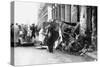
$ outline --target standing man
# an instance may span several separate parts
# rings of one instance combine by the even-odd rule
[[[58,38],[59,36],[58,27],[56,23],[55,22],[51,22],[51,25],[49,29],[49,33],[50,35],[47,42],[48,47],[49,51],[49,52],[53,53],[53,47],[55,42]]]
[[[34,37],[35,39],[35,25],[33,23],[31,28],[30,28],[32,32],[32,34],[31,38]]]

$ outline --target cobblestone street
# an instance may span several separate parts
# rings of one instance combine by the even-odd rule
[[[78,62],[93,61],[93,59],[89,57],[85,57],[81,56],[70,55],[66,53],[66,54],[59,51],[56,51],[55,49],[54,53],[50,53],[45,49],[38,49],[34,47],[15,47],[15,56],[14,54],[15,58],[15,64],[18,65],[27,65],[38,64],[42,64],[57,63],[63,63]]]

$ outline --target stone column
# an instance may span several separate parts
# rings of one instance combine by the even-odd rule
[[[59,11],[58,9],[59,13],[59,19],[61,22],[61,5],[59,5]]]
[[[57,18],[59,21],[59,5],[57,5]]]
[[[77,5],[71,5],[71,23],[76,22],[77,22]]]
[[[52,10],[51,6],[48,6],[48,20],[47,21],[51,20],[52,18]]]
[[[81,6],[80,17],[80,33],[81,35],[85,35],[86,28],[87,16],[87,7],[85,6]]]
[[[61,6],[61,21],[65,21],[65,5],[63,3]]]
[[[97,7],[93,7],[92,10],[92,45],[93,45],[95,50],[97,50]]]
[[[65,5],[65,21],[67,22],[71,22],[71,5]]]

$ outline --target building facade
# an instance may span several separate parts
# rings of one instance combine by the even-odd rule
[[[51,12],[52,9],[51,4],[45,3],[46,4],[41,4],[40,7],[38,15],[38,25],[39,27],[43,26],[43,23],[46,22],[47,22],[52,19],[52,10]]]
[[[43,22],[48,21],[51,19],[56,19],[62,21],[64,21],[68,23],[78,23],[80,24],[79,31],[79,32],[82,36],[87,35],[90,41],[90,44],[94,44],[95,48],[97,45],[96,46],[97,42],[97,7],[93,6],[82,6],[76,5],[62,4],[58,4],[52,3],[54,4],[45,4],[41,11],[40,10],[39,17],[39,23],[42,23],[43,25]],[[62,26],[64,27],[69,27],[69,26],[65,24],[65,25]],[[94,39],[95,43],[93,41]]]
[[[84,35],[88,37],[89,43],[91,45],[97,49],[97,7],[95,6],[83,6],[75,5],[61,4],[54,4],[52,5],[53,9],[52,7],[52,12],[53,16],[52,14],[53,19],[57,19],[61,21],[64,21],[70,23],[79,23],[80,24],[79,31],[80,35],[84,36]],[[64,25],[64,27],[68,27],[68,25]]]
[[[79,8],[78,10],[78,5],[74,5],[64,4],[52,4],[52,17],[53,19],[57,19],[61,21],[70,22],[68,23],[78,22],[78,18],[79,20],[78,16]]]

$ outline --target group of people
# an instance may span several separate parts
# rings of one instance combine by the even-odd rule
[[[35,38],[36,34],[36,30],[37,32],[36,28],[37,29],[35,25],[35,24],[30,25],[22,24],[14,23],[16,24],[11,24],[11,41],[12,45],[16,46],[13,44],[17,44],[16,45],[21,43],[24,42],[31,42],[33,37]]]
[[[60,26],[60,25],[57,20],[54,20],[46,23],[50,23],[48,25],[43,28],[41,28],[39,34],[40,32],[39,36],[39,40],[40,40],[42,44],[46,44],[48,47],[49,52],[52,53],[53,53],[53,48],[57,47],[58,43],[57,40],[59,40],[60,34],[59,35],[60,31],[59,33],[60,28],[59,30]],[[43,31],[44,30],[47,32],[43,33]],[[41,33],[42,33],[42,34],[41,35]]]
[[[36,38],[38,37],[38,40],[42,42],[41,43],[40,45],[46,44],[48,46],[49,52],[53,52],[53,48],[55,45],[54,44],[57,39],[58,39],[59,35],[59,24],[55,21],[57,20],[52,20],[54,21],[49,22],[49,24],[43,28],[44,27],[40,28],[39,29],[36,25],[35,27],[35,24],[30,25],[22,24],[14,23],[16,24],[11,24],[11,42],[12,46],[17,46],[17,45],[22,43],[23,42],[31,42]],[[45,29],[46,32],[44,32]]]
[[[36,24],[29,25],[21,24],[21,25],[17,23],[16,24],[12,24],[11,27],[11,39],[12,47],[15,43],[15,45],[20,44],[23,42],[34,42],[34,40],[36,40],[42,42],[38,45],[44,45],[48,46],[48,49],[50,53],[53,53],[54,48],[56,48],[56,49],[60,47],[58,46],[62,46],[62,47],[64,46],[64,49],[66,49],[70,51],[78,52],[80,50],[84,48],[84,47],[82,36],[78,36],[78,38],[76,35],[70,36],[72,34],[67,34],[68,36],[68,37],[64,36],[64,32],[62,30],[62,27],[64,23],[72,26],[76,26],[75,31],[72,33],[76,34],[76,32],[78,32],[77,35],[79,35],[78,28],[79,28],[79,24],[71,23],[63,22],[62,20],[62,22],[57,20],[53,20],[49,22],[45,22],[48,23],[46,26],[42,26],[41,28],[37,28],[39,27],[34,25]],[[74,40],[71,40],[70,42],[71,37],[70,39],[71,36],[72,38],[73,39],[74,37]],[[86,39],[85,40],[87,43]],[[67,48],[65,48],[66,47],[67,45]],[[68,32],[65,32],[66,33]]]
[[[58,20],[53,20],[49,22],[46,23],[50,23],[48,25],[44,26],[43,26],[40,28],[39,29],[36,25],[35,27],[35,24],[29,25],[24,24],[20,24],[16,23],[11,25],[11,41],[12,45],[16,46],[17,44],[21,44],[23,42],[34,42],[34,39],[37,38],[39,39],[36,39],[42,43],[39,45],[44,45],[48,46],[49,53],[50,51],[52,53],[53,52],[53,48],[56,48],[62,40],[61,26],[60,28],[61,25]]]
[[[89,38],[86,37],[88,36],[82,36],[79,32],[79,27],[80,23],[75,24],[77,23],[70,23],[62,21],[54,20],[50,22],[50,24],[45,27],[47,31],[45,35],[45,37],[41,37],[44,39],[41,41],[44,41],[44,44],[45,42],[48,47],[49,52],[52,53],[53,53],[53,48],[57,48],[55,49],[59,48],[60,45],[61,47],[61,49],[66,51],[71,52],[77,53],[81,52],[81,50],[85,48],[86,50],[89,45]],[[62,28],[64,24],[70,25],[72,28],[70,28],[70,33],[62,31]],[[43,30],[42,28],[41,30]],[[68,28],[67,29],[68,31]],[[65,34],[67,35],[64,35]]]

